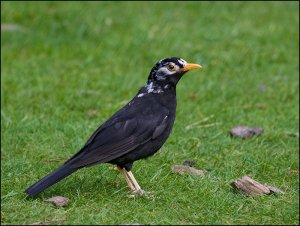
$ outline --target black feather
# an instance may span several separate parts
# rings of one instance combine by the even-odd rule
[[[25,191],[29,196],[34,196],[41,192],[52,185],[58,182],[69,175],[79,169],[77,168],[72,168],[67,165],[64,165],[59,168],[55,170],[51,173],[46,176],[31,186]]]

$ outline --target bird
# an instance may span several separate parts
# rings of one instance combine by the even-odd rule
[[[153,67],[150,72],[146,83],[128,103],[114,114],[94,131],[90,137],[80,150],[58,168],[35,183],[24,191],[28,196],[33,197],[60,181],[71,174],[82,168],[104,163],[114,164],[124,177],[130,190],[137,194],[143,195],[145,192],[141,188],[134,176],[131,170],[135,161],[148,158],[153,155],[163,146],[170,134],[174,124],[175,119],[177,102],[176,97],[176,85],[185,73],[193,69],[199,69],[203,67],[199,64],[189,63],[182,59],[177,57],[170,57],[159,60]]]

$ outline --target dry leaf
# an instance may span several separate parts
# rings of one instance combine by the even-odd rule
[[[208,172],[202,170],[196,169],[192,167],[184,165],[175,165],[173,166],[172,167],[172,172],[175,173],[181,174],[186,173],[200,175],[204,175]]]
[[[233,128],[232,128],[230,132],[231,136],[235,137],[239,137],[244,138],[244,139],[249,138],[255,135],[259,135],[259,134],[263,133],[263,129],[261,128],[250,127],[244,126],[238,126]]]
[[[50,198],[46,200],[46,201],[50,202],[56,206],[58,207],[62,207],[67,205],[69,201],[69,199],[65,197],[61,196],[56,196],[51,198]]]
[[[248,176],[243,176],[243,177],[238,179],[230,184],[232,187],[244,194],[249,196],[262,195],[268,195],[273,193],[284,194],[284,192],[277,188],[272,186],[266,186],[254,180]]]

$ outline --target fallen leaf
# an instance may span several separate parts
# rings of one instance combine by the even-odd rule
[[[270,194],[270,190],[265,186],[249,177],[250,176],[243,176],[243,177],[236,180],[231,183],[230,185],[237,190],[246,195],[252,196],[257,195],[259,195]]]
[[[202,170],[196,169],[192,167],[184,165],[176,165],[172,166],[172,172],[175,173],[181,174],[181,175],[185,173],[200,175],[204,175],[208,172]]]
[[[264,132],[262,128],[251,127],[243,126],[238,126],[233,128],[232,128],[230,132],[231,136],[235,137],[239,137],[244,138],[244,139],[249,138],[255,135],[259,135]]]
[[[269,195],[274,193],[283,194],[285,193],[281,190],[277,188],[272,186],[264,185],[256,181],[248,176],[243,176],[243,177],[236,180],[231,183],[230,185],[237,190],[244,194],[249,196],[264,195]]]
[[[62,207],[67,205],[69,201],[69,199],[65,197],[61,196],[57,196],[50,198],[45,201],[47,201],[53,204],[58,207]]]

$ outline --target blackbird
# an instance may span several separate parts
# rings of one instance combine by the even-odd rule
[[[140,89],[134,98],[127,104],[99,127],[91,136],[79,152],[74,155],[61,166],[28,188],[25,192],[30,196],[34,196],[81,168],[101,163],[110,163],[116,165],[126,180],[129,188],[133,191],[143,195],[144,192],[138,184],[131,171],[134,161],[146,158],[157,152],[165,142],[171,131],[174,123],[176,111],[176,86],[178,82],[187,71],[203,67],[197,64],[191,64],[180,58],[176,57],[172,57],[159,60],[151,70],[146,85]]]

